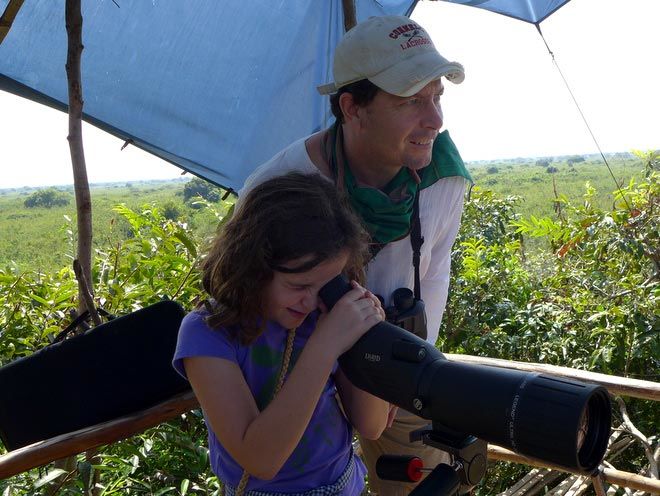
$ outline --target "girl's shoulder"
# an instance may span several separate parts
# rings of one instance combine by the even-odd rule
[[[221,358],[236,362],[240,362],[244,353],[230,330],[225,328],[211,328],[207,322],[208,312],[204,310],[196,310],[187,314],[182,321],[179,331],[176,349],[173,364],[178,371],[182,372],[182,359],[203,356]]]
[[[216,330],[222,331],[222,329],[214,329],[208,324],[207,319],[210,314],[205,308],[201,307],[186,314],[182,321],[180,332],[184,330],[191,332],[208,332]]]

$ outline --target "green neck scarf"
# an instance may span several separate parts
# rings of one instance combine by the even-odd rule
[[[432,160],[429,165],[418,172],[422,183],[418,184],[414,176],[408,168],[402,167],[392,180],[382,189],[358,185],[344,154],[342,129],[338,122],[328,130],[324,147],[329,164],[339,188],[345,190],[355,211],[361,218],[374,242],[383,245],[407,236],[410,231],[413,212],[414,199],[420,190],[432,185],[443,177],[459,175],[471,179],[453,142],[446,131],[438,135],[434,143]]]

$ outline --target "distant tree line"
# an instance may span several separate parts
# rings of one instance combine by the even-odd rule
[[[585,158],[583,156],[579,155],[574,155],[567,158],[566,161],[568,165],[573,165],[573,164],[585,162]]]
[[[65,206],[69,205],[71,201],[71,198],[69,194],[61,192],[53,188],[39,190],[29,196],[24,202],[24,206],[27,208],[49,208]]]

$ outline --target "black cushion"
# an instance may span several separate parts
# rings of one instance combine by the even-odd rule
[[[189,383],[177,374],[171,364],[176,345],[179,326],[185,313],[181,306],[172,301],[163,301],[96,327],[83,334],[48,346],[30,356],[19,359],[0,368],[0,438],[8,451],[42,440],[120,417],[155,405],[175,395],[190,389]]]

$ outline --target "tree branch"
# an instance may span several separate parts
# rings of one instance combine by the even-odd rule
[[[615,400],[619,407],[623,419],[624,425],[630,434],[631,434],[641,442],[646,456],[649,461],[649,473],[654,479],[658,479],[658,465],[657,460],[650,442],[646,436],[640,431],[636,427],[629,418],[625,403],[622,398],[616,396]]]
[[[77,228],[78,232],[77,249],[77,256],[87,283],[88,292],[93,295],[93,287],[91,283],[92,219],[91,198],[87,174],[82,135],[82,116],[83,106],[81,72],[81,58],[83,49],[82,38],[82,27],[81,0],[66,0],[65,13],[68,44],[66,68],[69,101],[69,132],[67,138],[69,146],[72,164],[77,213]],[[81,286],[79,286],[79,311],[83,310],[85,297]]]

